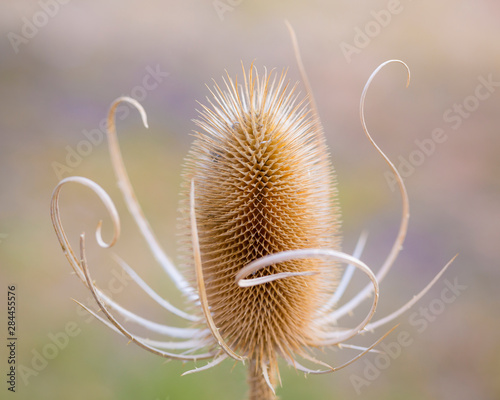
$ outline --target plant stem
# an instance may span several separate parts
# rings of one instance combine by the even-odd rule
[[[278,400],[278,397],[276,396],[268,385],[264,377],[263,372],[259,364],[256,363],[255,360],[251,360],[248,369],[248,376],[247,381],[249,385],[249,400]],[[275,387],[276,375],[271,370],[270,375],[271,384]]]

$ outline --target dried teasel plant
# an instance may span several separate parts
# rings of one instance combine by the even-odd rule
[[[359,258],[366,239],[362,234],[353,256],[340,251],[339,211],[333,170],[315,105],[292,32],[297,59],[308,94],[307,98],[299,99],[295,85],[291,88],[283,72],[279,78],[275,72],[258,75],[253,65],[244,73],[242,83],[227,76],[222,87],[216,84],[196,123],[200,129],[185,163],[180,206],[184,230],[180,245],[185,269],[194,271],[195,279],[186,279],[162,250],[140,208],[125,169],[118,144],[115,126],[115,111],[120,102],[127,102],[137,108],[147,128],[146,112],[136,100],[124,97],[114,100],[108,115],[108,140],[113,167],[128,208],[155,257],[195,312],[191,314],[177,308],[153,291],[125,261],[115,255],[118,263],[149,296],[168,311],[187,320],[187,327],[173,327],[148,320],[119,305],[96,286],[91,277],[85,256],[85,235],[81,234],[79,255],[72,249],[62,225],[59,210],[59,197],[62,186],[70,182],[82,184],[96,193],[107,208],[114,225],[114,236],[109,244],[102,239],[100,221],[95,235],[100,246],[111,247],[118,239],[120,228],[118,213],[110,197],[98,184],[84,177],[71,177],[61,180],[55,189],[51,204],[51,216],[56,233],[66,256],[77,275],[92,293],[104,317],[79,304],[110,328],[139,346],[162,357],[186,361],[211,360],[206,364],[185,374],[208,369],[229,358],[248,363],[249,399],[275,399],[275,388],[279,375],[277,361],[280,357],[295,368],[308,374],[323,374],[343,368],[372,350],[392,329],[367,348],[345,343],[350,339],[366,331],[371,331],[395,319],[419,300],[442,275],[451,262],[418,294],[391,314],[372,323],[379,296],[379,284],[389,271],[402,247],[408,225],[409,207],[405,186],[397,170],[368,133],[364,118],[364,103],[368,87],[378,71],[388,63],[397,62],[408,68],[401,60],[390,60],[379,66],[368,79],[361,97],[360,112],[363,129],[368,139],[392,170],[398,183],[402,199],[402,215],[398,235],[385,261],[376,274]],[[333,367],[315,358],[311,350],[333,346],[356,349],[360,353],[343,365]],[[368,276],[371,283],[340,308],[335,309],[356,267]],[[369,312],[357,326],[348,329],[339,325],[340,320],[369,298],[373,301]],[[150,340],[133,334],[117,320],[112,311],[150,331],[167,336],[167,341]],[[313,369],[299,363],[299,358],[322,367]],[[349,265],[341,279],[340,272],[342,263]]]

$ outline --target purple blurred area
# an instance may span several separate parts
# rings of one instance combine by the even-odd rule
[[[177,260],[177,203],[184,155],[188,152],[197,112],[215,82],[222,83],[222,76],[242,77],[241,64],[248,68],[253,62],[259,72],[269,69],[286,70],[292,84],[301,80],[285,21],[294,27],[325,130],[337,176],[343,218],[344,250],[351,253],[361,232],[366,229],[370,236],[362,259],[377,271],[391,247],[400,222],[400,197],[385,163],[365,139],[359,119],[359,99],[365,82],[376,67],[388,59],[403,59],[411,69],[411,84],[405,89],[405,69],[399,63],[386,66],[374,80],[366,99],[366,120],[371,134],[404,175],[410,199],[410,226],[402,254],[382,286],[377,319],[391,312],[416,295],[457,252],[459,257],[432,290],[411,310],[396,320],[402,324],[383,343],[397,343],[398,332],[408,332],[411,342],[385,366],[372,354],[338,373],[307,378],[282,365],[283,389],[278,389],[282,399],[485,399],[500,399],[500,340],[499,252],[500,226],[500,3],[492,0],[394,1],[194,1],[119,1],[5,0],[0,5],[0,294],[12,283],[18,287],[19,348],[17,386],[19,399],[134,399],[245,398],[245,367],[228,362],[207,372],[181,377],[181,373],[194,366],[161,360],[132,346],[108,329],[78,312],[70,297],[86,302],[89,295],[68,266],[51,226],[49,208],[52,191],[62,176],[80,175],[93,179],[109,191],[123,220],[122,236],[115,249],[157,291],[182,308],[183,300],[153,259],[120,197],[100,126],[113,99],[125,94],[139,99],[148,113],[149,130],[142,127],[138,113],[124,105],[118,125],[120,143],[137,195],[153,228],[170,257]],[[119,268],[92,240],[97,221],[104,218],[104,235],[111,236],[110,220],[94,195],[84,188],[68,184],[61,198],[62,215],[71,242],[76,248],[79,233],[87,231],[89,262],[96,279],[104,288]],[[183,322],[166,314],[129,281],[113,296],[132,310],[156,321],[181,326]],[[43,356],[54,335],[63,332],[71,322],[80,330],[52,358]],[[358,354],[352,349],[316,354],[336,366]],[[393,325],[349,342],[369,345]],[[340,325],[353,327],[366,315],[363,307]],[[366,283],[360,273],[347,292],[347,299]],[[461,285],[452,301],[445,289],[456,282]],[[7,352],[2,345],[0,371],[7,371]],[[2,310],[0,330],[7,324]]]

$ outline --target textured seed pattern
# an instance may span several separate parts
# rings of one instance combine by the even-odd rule
[[[222,89],[216,84],[207,106],[203,106],[197,124],[200,128],[186,161],[180,207],[184,234],[182,241],[184,265],[192,271],[193,264],[189,233],[189,189],[192,178],[195,184],[195,207],[208,303],[215,323],[223,338],[234,351],[249,358],[257,370],[265,363],[275,372],[277,354],[284,356],[302,352],[318,335],[313,320],[324,301],[336,288],[336,266],[321,260],[296,260],[267,267],[249,278],[282,272],[316,271],[317,275],[293,277],[246,288],[240,288],[235,280],[236,273],[250,262],[262,256],[286,250],[310,248],[339,248],[339,212],[337,207],[334,177],[321,127],[308,108],[306,100],[298,100],[295,87],[290,88],[283,73],[280,77],[273,73],[259,76],[252,66],[249,72],[243,71],[244,81],[242,86],[228,76]]]

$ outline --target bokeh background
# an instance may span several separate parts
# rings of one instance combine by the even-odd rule
[[[213,79],[220,80],[225,71],[241,77],[241,64],[287,70],[291,82],[301,80],[284,20],[288,19],[295,28],[336,169],[343,216],[344,250],[351,252],[362,229],[370,234],[363,259],[376,270],[389,250],[397,231],[401,210],[399,193],[391,190],[386,177],[388,168],[365,139],[359,121],[359,98],[367,77],[382,61],[399,57],[411,67],[412,83],[405,89],[405,71],[399,64],[388,65],[377,77],[367,96],[366,117],[373,136],[406,175],[411,207],[410,227],[403,252],[383,285],[377,317],[386,315],[417,293],[456,252],[460,255],[441,280],[414,309],[398,319],[400,331],[407,331],[413,341],[376,376],[366,374],[374,354],[334,374],[306,378],[283,365],[281,399],[500,399],[499,243],[500,97],[500,4],[495,0],[389,1],[158,1],[3,0],[0,4],[0,306],[2,398],[7,398],[6,308],[7,285],[16,285],[18,334],[16,392],[11,399],[244,399],[246,394],[245,369],[228,361],[208,371],[183,377],[179,375],[194,365],[165,361],[137,348],[79,310],[72,297],[92,306],[89,295],[69,268],[50,224],[49,209],[51,193],[61,176],[80,175],[92,178],[110,192],[122,217],[123,233],[114,250],[129,262],[156,290],[179,306],[183,301],[152,257],[118,194],[105,143],[96,132],[112,100],[121,95],[138,96],[148,113],[150,129],[145,131],[135,110],[118,123],[120,141],[131,179],[150,223],[167,252],[176,260],[177,201],[183,158],[189,148],[198,102],[204,100]],[[122,274],[107,251],[88,240],[89,263],[99,286],[113,290],[116,299],[139,314],[160,322],[178,324],[128,281],[115,279]],[[64,222],[73,245],[84,230],[90,239],[98,219],[104,219],[105,235],[110,236],[110,222],[97,198],[85,188],[68,184],[60,198]],[[447,138],[422,157],[416,153],[418,141],[427,143],[437,128]],[[442,294],[447,281],[465,286],[451,303],[443,303]],[[336,365],[357,353],[349,349],[323,354],[324,359]],[[371,344],[382,331],[351,340],[354,344]],[[364,316],[364,307],[342,323],[352,326]],[[350,296],[366,282],[359,275],[346,295]],[[430,309],[425,327],[414,323]],[[355,377],[369,380],[356,391]],[[144,77],[156,69],[156,82]],[[385,342],[393,343],[398,337],[394,332]],[[475,89],[485,81],[491,86]],[[86,135],[95,139],[90,147]]]

